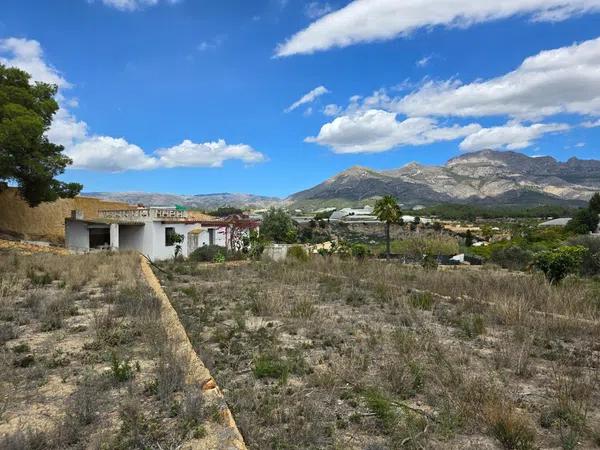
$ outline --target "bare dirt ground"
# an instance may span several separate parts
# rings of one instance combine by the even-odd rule
[[[250,449],[382,449],[405,448],[473,449],[596,448],[600,445],[600,322],[600,285],[571,277],[560,286],[549,286],[541,277],[488,270],[428,271],[372,261],[356,262],[318,257],[308,262],[197,265],[189,261],[163,265],[170,275],[157,271],[197,351],[220,385]]]
[[[143,280],[139,270],[139,256],[132,254],[96,254],[73,256],[40,253],[34,248],[15,248],[0,248],[0,448],[5,449],[172,449],[202,442],[217,410],[205,401],[199,386],[188,383],[185,377],[187,363],[170,342],[160,324],[160,304]]]

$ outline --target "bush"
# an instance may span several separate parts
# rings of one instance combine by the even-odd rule
[[[134,374],[131,366],[128,360],[120,361],[116,354],[112,352],[111,359],[111,369],[113,376],[116,381],[121,382],[127,381],[132,378]]]
[[[370,251],[368,247],[366,245],[362,244],[353,244],[351,247],[351,255],[355,258],[360,259],[364,259],[370,255]]]
[[[534,257],[533,253],[518,246],[513,246],[508,247],[494,248],[491,253],[489,260],[494,263],[504,268],[511,270],[525,270],[530,266],[533,261]]]
[[[590,236],[580,236],[569,241],[569,245],[586,247],[587,252],[583,257],[580,271],[582,275],[589,276],[600,275],[600,240],[598,237]]]
[[[296,350],[287,350],[285,357],[280,356],[277,352],[270,352],[257,355],[253,361],[254,364],[253,371],[255,378],[278,378],[280,382],[286,384],[289,374],[303,375],[309,372],[309,368],[301,353]]]
[[[438,267],[438,261],[436,256],[431,254],[426,254],[423,258],[421,262],[421,264],[424,269],[431,270],[436,270]]]
[[[585,247],[579,246],[564,246],[560,248],[540,253],[535,260],[535,266],[543,272],[550,283],[556,284],[563,280],[568,274],[575,273],[579,268],[587,251]]]
[[[309,260],[308,254],[304,248],[304,247],[297,245],[299,246],[293,246],[288,249],[287,253],[287,257],[299,261],[305,262]]]
[[[277,243],[292,243],[296,242],[297,235],[297,231],[291,216],[282,209],[271,208],[263,217],[261,228],[261,234],[265,239],[273,241]]]
[[[494,436],[502,445],[505,449],[514,450],[532,450],[536,448],[535,443],[535,431],[527,419],[519,415],[514,411],[509,408],[501,408],[503,409],[491,413],[490,422],[491,431]]]
[[[255,260],[259,260],[264,251],[265,247],[265,238],[255,230],[250,230],[249,235],[243,238],[243,251],[250,259]]]
[[[589,208],[585,208],[577,211],[572,220],[568,222],[565,228],[566,231],[578,234],[587,234],[591,232],[595,232],[598,226],[599,220],[598,213],[594,212]]]
[[[193,261],[204,262],[214,262],[218,255],[221,255],[227,259],[228,253],[227,248],[215,245],[206,246],[200,247],[195,250],[189,255],[189,259]]]
[[[261,355],[255,358],[253,371],[256,378],[277,378],[285,382],[289,374],[289,368],[285,361],[273,355]]]
[[[218,263],[224,263],[226,260],[226,258],[224,254],[220,252],[216,253],[213,259],[213,262]]]

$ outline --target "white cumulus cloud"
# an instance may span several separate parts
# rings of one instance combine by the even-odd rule
[[[149,156],[138,146],[130,143],[122,138],[115,138],[107,136],[88,136],[68,149],[66,153],[73,161],[73,168],[80,169],[84,169],[108,172],[119,172],[129,170],[140,170],[157,168],[157,162],[156,158]]]
[[[600,115],[600,38],[569,46],[542,52],[526,59],[516,70],[501,76],[487,80],[464,84],[454,80],[439,82],[430,81],[418,90],[402,98],[392,99],[386,106],[396,111],[409,115],[466,116],[485,116],[504,115],[523,118],[538,118],[564,113],[588,115]]]
[[[249,164],[262,162],[266,159],[264,155],[251,147],[243,144],[235,145],[229,145],[223,140],[219,140],[215,142],[199,143],[195,143],[189,140],[185,140],[180,144],[173,147],[157,150],[158,164],[162,167],[172,168],[177,167],[221,167],[226,160],[240,160]]]
[[[534,124],[527,126],[517,123],[510,123],[503,126],[484,128],[466,137],[460,144],[460,149],[464,151],[476,151],[489,148],[494,149],[519,150],[530,147],[535,140],[546,134],[551,133],[566,131],[571,127],[565,124]]]
[[[311,103],[315,101],[319,97],[330,92],[328,89],[323,86],[319,86],[311,91],[295,102],[289,107],[284,112],[290,112],[305,104]]]
[[[44,60],[41,45],[36,40],[9,38],[0,40],[0,63],[12,67],[17,67],[32,74],[32,80],[57,84],[60,89],[58,96],[60,107],[49,129],[46,134],[50,141],[65,147],[65,154],[74,161],[70,168],[112,172],[180,167],[221,167],[226,160],[240,160],[246,163],[255,163],[265,161],[267,157],[246,144],[229,145],[223,140],[198,144],[186,139],[179,145],[165,149],[160,149],[151,154],[146,153],[142,148],[129,142],[125,139],[93,134],[86,122],[77,119],[69,109],[77,105],[76,99],[66,99],[63,92],[71,87],[61,74]]]
[[[528,147],[545,134],[568,131],[571,127],[563,123],[544,123],[543,119],[558,115],[584,116],[587,120],[581,123],[582,127],[591,128],[600,126],[600,88],[600,38],[556,49],[545,51],[528,58],[515,70],[495,78],[464,84],[457,80],[433,81],[427,80],[418,88],[407,94],[392,96],[386,89],[379,89],[369,96],[352,96],[345,108],[334,106],[326,107],[324,113],[338,118],[323,126],[317,136],[306,140],[328,146],[335,151],[383,151],[407,144],[418,145],[422,142],[435,141],[436,133],[444,134],[450,131],[466,132],[465,127],[451,126],[440,127],[432,118],[443,118],[447,121],[470,117],[475,119],[485,117],[504,118],[509,122],[504,125],[485,128],[472,123],[470,133],[463,134],[460,149],[470,151],[488,148],[516,150]],[[424,125],[428,119],[431,128],[405,139],[406,132],[415,130],[414,125]]]
[[[576,15],[600,11],[600,0],[404,0],[355,0],[343,8],[323,16],[278,46],[276,50],[276,56],[288,56],[296,54],[308,54],[337,47],[346,47],[357,43],[389,40],[403,35],[407,35],[416,30],[435,26],[462,27],[518,15],[527,15],[536,21],[560,21]]]
[[[65,80],[58,70],[46,63],[43,58],[43,51],[41,46],[38,41],[11,37],[4,39],[0,39],[0,63],[7,66],[13,67],[17,67],[29,73],[32,77],[33,81],[37,81],[54,84],[61,88],[69,88],[70,84]]]
[[[364,112],[338,117],[331,122],[323,125],[317,137],[307,137],[306,141],[329,147],[336,153],[370,153],[383,152],[398,147],[408,145],[424,145],[442,141],[449,141],[464,137],[477,131],[481,128],[477,123],[464,126],[455,125],[450,127],[439,126],[435,119],[422,117],[412,117],[399,121],[396,113],[379,110],[369,110]]]

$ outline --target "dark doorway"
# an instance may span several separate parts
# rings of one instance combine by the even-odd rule
[[[110,246],[110,228],[89,228],[89,248],[97,248],[105,246]]]
[[[209,245],[211,246],[215,244],[215,229],[211,229],[213,228],[209,229],[208,228],[209,240]]]

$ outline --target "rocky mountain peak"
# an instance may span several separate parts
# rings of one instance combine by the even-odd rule
[[[572,159],[563,163],[551,157],[532,157],[513,151],[485,150],[464,154],[449,160],[445,166],[422,165],[414,161],[398,169],[378,171],[359,166],[353,167],[315,187],[293,195],[291,200],[322,199],[336,199],[359,200],[387,194],[393,195],[405,204],[421,204],[447,202],[486,202],[496,204],[544,204],[565,202],[573,204],[582,204],[596,191],[600,191],[600,161]]]
[[[344,178],[360,178],[369,177],[377,174],[377,172],[372,169],[362,166],[356,165],[349,168],[330,178],[328,181],[333,181],[338,180]]]

